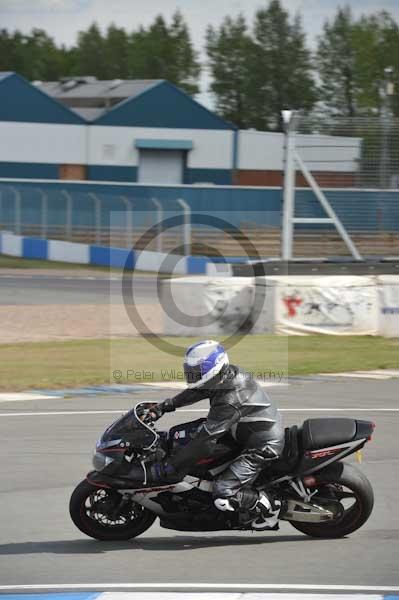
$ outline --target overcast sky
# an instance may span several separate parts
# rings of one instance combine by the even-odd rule
[[[0,26],[12,30],[17,28],[26,33],[34,27],[45,29],[57,42],[72,45],[75,41],[77,32],[88,27],[94,20],[104,29],[112,22],[129,30],[135,29],[140,25],[147,25],[160,13],[169,18],[176,9],[180,9],[189,25],[196,49],[201,50],[204,32],[209,23],[216,25],[227,15],[233,15],[242,12],[250,22],[254,13],[259,8],[268,4],[267,0],[0,0]],[[297,11],[301,14],[305,31],[309,34],[309,41],[313,45],[322,28],[324,20],[333,16],[338,6],[348,3],[356,16],[387,9],[399,23],[399,0],[313,0],[282,0],[285,7],[293,14]],[[204,73],[202,88],[206,87],[207,78]]]

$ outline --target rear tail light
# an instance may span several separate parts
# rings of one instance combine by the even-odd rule
[[[374,422],[371,422],[372,432],[374,432],[376,426]],[[367,437],[367,441],[371,441],[372,439],[372,433]]]
[[[316,478],[312,476],[305,476],[303,479],[303,483],[308,487],[315,487],[317,483]]]

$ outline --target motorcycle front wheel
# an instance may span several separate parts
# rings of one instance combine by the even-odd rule
[[[339,462],[317,475],[317,486],[318,492],[312,498],[313,503],[328,506],[329,502],[333,511],[339,506],[336,519],[319,523],[311,523],[290,521],[292,526],[308,536],[320,538],[339,538],[350,534],[359,529],[368,519],[373,509],[374,497],[372,486],[366,476],[351,464]]]
[[[80,531],[92,538],[105,541],[125,541],[138,536],[144,532],[152,525],[156,518],[155,514],[135,502],[129,498],[125,498],[116,490],[101,488],[92,485],[87,480],[83,480],[75,489],[71,496],[69,510],[72,521]]]

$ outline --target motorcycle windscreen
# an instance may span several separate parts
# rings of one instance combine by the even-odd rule
[[[151,430],[143,424],[141,420],[137,418],[133,409],[116,421],[106,430],[102,436],[101,441],[103,443],[118,439],[122,440],[129,443],[129,447],[140,450],[148,448],[156,441],[157,437],[156,432]]]

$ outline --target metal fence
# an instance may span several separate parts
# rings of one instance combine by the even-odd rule
[[[231,187],[180,186],[176,187],[129,184],[78,183],[34,181],[0,180],[0,229],[28,236],[119,247],[173,252],[178,247],[180,253],[191,254],[211,253],[232,256],[251,255],[250,249],[245,247],[246,231],[249,238],[254,239],[259,234],[260,241],[266,236],[265,254],[278,255],[280,242],[281,189],[265,190],[255,188],[245,191]],[[221,225],[198,223],[198,213],[221,220]],[[244,244],[238,242],[230,233],[239,230],[244,239]],[[181,224],[171,227],[169,221],[176,216]]]
[[[0,180],[0,229],[28,236],[104,245],[171,252],[178,247],[187,254],[199,254],[258,257],[280,257],[281,249],[283,197],[281,188],[250,188],[211,186],[148,186],[136,184],[113,184],[7,180]],[[322,191],[362,256],[399,256],[399,191],[374,189],[322,187]],[[294,189],[295,227],[293,257],[327,257],[349,255],[348,249],[333,224],[322,222],[326,215],[315,194],[309,187],[298,187]],[[215,228],[198,225],[194,218],[197,213],[214,216],[222,220],[223,224]],[[172,228],[159,226],[163,220],[174,215],[181,217],[181,227]],[[155,225],[159,230],[151,241],[147,234]],[[253,255],[253,245],[258,253]]]
[[[399,121],[385,114],[380,118],[314,118],[304,117],[297,113],[286,113],[286,149],[284,195],[283,239],[282,247],[283,257],[289,259],[299,255],[306,256],[339,256],[350,254],[358,260],[368,256],[399,256]]]
[[[291,125],[295,129],[297,136],[296,147],[321,187],[336,187],[385,189],[399,189],[399,120],[384,112],[380,117],[370,116],[338,118],[327,117],[313,118],[296,115]],[[300,174],[296,184],[306,183]]]

